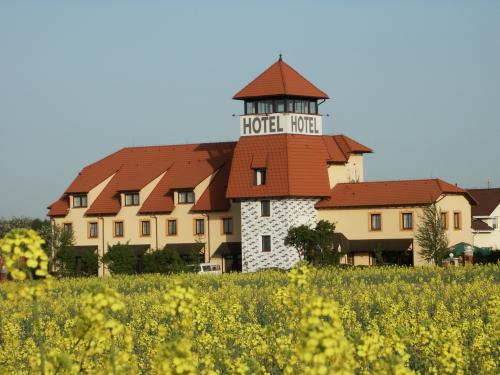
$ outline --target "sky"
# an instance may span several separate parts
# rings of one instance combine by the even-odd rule
[[[365,156],[365,180],[385,180],[438,177],[463,187],[500,186],[500,1],[125,1],[32,1],[0,0],[0,217],[24,216],[45,217],[48,205],[59,197],[83,167],[123,147],[236,140],[239,136],[239,120],[232,114],[242,114],[243,104],[230,98],[283,54],[284,60],[331,97],[322,106],[325,133],[346,135],[374,149],[375,153]]]

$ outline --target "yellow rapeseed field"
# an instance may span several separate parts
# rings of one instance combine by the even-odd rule
[[[0,285],[0,374],[26,373],[177,374],[203,373],[212,374],[369,374],[498,374],[500,367],[500,269],[499,265],[447,268],[416,268],[314,269],[302,263],[290,272],[268,271],[251,274],[231,274],[204,276],[189,274],[173,276],[154,275],[81,279],[53,279],[45,276],[46,260],[40,252],[36,232],[18,231],[5,237],[0,244],[5,257],[12,260],[7,264],[19,280],[29,275],[19,264],[36,271],[42,279],[10,282]],[[30,260],[29,264],[19,261],[20,257]]]

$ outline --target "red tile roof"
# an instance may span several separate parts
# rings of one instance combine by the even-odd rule
[[[474,200],[467,191],[456,186],[439,179],[426,179],[421,180],[380,181],[374,182],[348,183],[340,183],[334,186],[328,197],[317,203],[316,208],[342,208],[365,207],[398,206],[425,205],[435,201],[443,194],[459,194],[464,195],[472,204],[476,204]]]
[[[85,213],[89,215],[117,214],[120,209],[120,192],[129,191],[138,191],[157,178],[162,176],[140,208],[139,213],[168,213],[174,209],[173,190],[192,189],[209,176],[214,175],[213,179],[192,208],[193,211],[226,211],[230,205],[229,198],[240,198],[282,196],[296,196],[321,197],[330,195],[327,167],[327,163],[336,162],[345,163],[351,153],[372,152],[368,148],[343,135],[327,136],[285,135],[242,137],[239,142],[125,148],[103,159],[84,168],[61,197],[49,207],[49,216],[64,216],[68,213],[69,202],[68,196],[73,193],[87,193],[109,177],[113,177]],[[253,186],[253,168],[267,168],[267,181],[265,186]]]
[[[473,230],[478,231],[492,231],[495,229],[491,227],[488,224],[483,221],[479,219],[474,219],[471,226]]]
[[[472,208],[472,216],[487,216],[491,215],[493,211],[497,208],[500,203],[500,188],[491,188],[487,189],[468,189],[468,191],[478,202],[477,206]]]
[[[167,212],[173,210],[173,203],[169,194],[172,189],[193,188],[203,180],[215,172],[226,162],[231,159],[235,142],[222,143],[142,147],[125,148],[83,169],[58,201],[54,202],[49,208],[48,216],[55,216],[66,215],[68,208],[68,195],[75,192],[87,193],[108,177],[113,176],[101,193],[86,212],[87,215],[110,214],[116,214],[120,209],[119,193],[123,191],[138,191],[159,176],[165,174],[141,207],[140,212]],[[220,194],[225,195],[223,190]]]
[[[351,153],[360,152],[372,152],[370,149],[344,136],[316,136],[283,134],[261,136],[241,137],[235,149],[227,192],[227,198],[283,197],[287,196],[304,197],[321,197],[330,195],[327,162],[346,162]],[[266,185],[254,186],[254,169],[266,167]],[[339,143],[344,143],[345,148],[342,152]]]
[[[328,95],[319,89],[287,64],[281,58],[277,61],[240,91],[234,95],[233,99],[245,99],[258,97],[279,96],[294,96],[324,99],[328,99]]]

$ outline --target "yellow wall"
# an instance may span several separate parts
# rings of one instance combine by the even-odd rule
[[[88,208],[71,208],[67,216],[63,218],[55,218],[54,222],[59,225],[66,223],[72,223],[76,245],[94,245],[98,247],[98,252],[101,257],[108,247],[117,243],[144,244],[150,245],[152,249],[160,249],[170,243],[192,243],[197,241],[206,242],[205,261],[218,264],[223,263],[220,257],[212,258],[213,254],[222,242],[241,242],[241,236],[240,203],[233,203],[228,211],[223,212],[197,213],[189,212],[194,204],[178,204],[178,194],[174,193],[175,208],[170,214],[144,215],[138,213],[141,206],[123,206],[124,194],[121,194],[122,206],[118,214],[101,217],[87,217],[83,215]],[[140,192],[140,205],[144,202],[163,176],[163,173],[143,188]],[[200,183],[194,190],[196,203],[216,174],[213,174]],[[89,208],[111,178],[111,177],[88,193],[88,206]],[[195,235],[194,222],[196,218],[205,219],[205,234],[201,237]],[[222,218],[233,218],[233,234],[222,234]],[[89,222],[98,222],[99,232],[98,238],[88,239],[88,226]],[[167,223],[169,219],[177,219],[177,236],[167,236]],[[114,237],[114,221],[122,221],[124,228],[124,237]],[[147,236],[141,236],[141,220],[149,220],[151,235]],[[108,273],[102,266],[99,270],[100,275]]]
[[[364,177],[363,154],[352,154],[348,159],[347,163],[343,164],[330,164],[328,167],[328,171],[330,186],[332,189],[337,183],[358,182],[364,182]]]
[[[358,208],[354,209],[322,209],[318,211],[318,219],[327,220],[336,224],[336,231],[342,233],[350,240],[377,239],[393,239],[414,238],[416,229],[419,224],[422,213],[422,207],[407,207]],[[449,224],[446,232],[449,240],[450,246],[459,242],[464,242],[471,243],[472,239],[471,222],[471,210],[470,205],[466,198],[460,195],[447,195],[441,197],[437,202],[438,209],[449,212]],[[403,230],[401,227],[401,212],[413,212],[413,230]],[[369,226],[370,222],[370,213],[381,213],[381,231],[371,231]],[[419,254],[420,249],[415,240],[413,245],[414,253],[414,265],[422,265],[427,263]],[[453,211],[461,211],[462,225],[460,231],[453,228]],[[365,256],[361,257],[355,256],[355,264],[365,264]]]

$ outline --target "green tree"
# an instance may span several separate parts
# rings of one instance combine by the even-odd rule
[[[135,274],[137,270],[138,259],[132,247],[127,244],[129,243],[124,244],[118,243],[108,247],[106,254],[102,257],[102,261],[108,268],[111,274]]]
[[[435,203],[431,204],[431,205],[424,207],[422,215],[420,219],[420,223],[417,228],[415,237],[421,249],[420,254],[425,260],[433,262],[439,266],[446,255],[446,250],[448,246],[448,241],[443,222],[441,212],[437,207]]]
[[[309,262],[315,265],[336,265],[339,263],[342,253],[338,251],[340,243],[340,235],[335,232],[335,224],[324,220],[319,220],[314,228],[306,225],[302,225],[290,228],[285,239],[285,245],[293,247],[298,251],[300,259],[304,259]]]
[[[145,272],[149,273],[153,273],[170,274],[183,272],[186,268],[185,263],[178,253],[175,249],[171,249],[163,248],[165,249],[158,250],[148,253],[144,255],[144,264]]]

